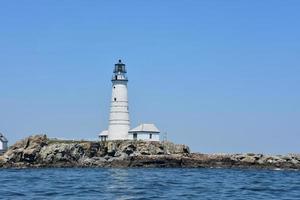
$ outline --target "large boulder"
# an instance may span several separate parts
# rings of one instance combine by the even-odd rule
[[[105,143],[105,144],[107,148],[107,155],[110,156],[114,157],[119,157],[118,155],[122,154],[123,153],[127,154],[129,156],[150,155],[163,155],[176,154],[180,155],[189,154],[190,152],[189,148],[187,146],[183,145],[178,145],[168,142],[159,142],[137,141],[132,141],[129,140],[125,141],[110,141]]]
[[[32,163],[37,159],[39,151],[45,146],[47,145],[48,140],[46,135],[38,135],[34,136],[31,136],[25,139],[18,142],[14,145],[9,148],[7,152],[3,156],[6,163],[17,163],[19,162]]]
[[[164,142],[160,143],[163,148],[167,154],[181,154],[186,155],[184,154],[189,154],[191,153],[189,147],[185,145],[173,144],[175,143],[167,142]]]
[[[289,154],[288,156],[292,157],[291,158],[295,160],[300,161],[300,154]]]
[[[82,146],[79,144],[66,144],[62,143],[60,144],[51,144],[42,148],[39,154],[40,154],[39,158],[42,163],[45,164],[51,164],[61,162],[70,163],[78,161],[84,154],[84,150]]]

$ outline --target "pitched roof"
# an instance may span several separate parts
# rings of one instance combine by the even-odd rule
[[[153,124],[142,124],[137,127],[129,131],[130,133],[133,132],[149,132],[156,133],[160,133],[159,129]]]
[[[0,141],[3,142],[8,142],[8,141],[1,132],[0,135]]]

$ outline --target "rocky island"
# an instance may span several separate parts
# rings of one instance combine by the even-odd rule
[[[259,154],[209,154],[191,153],[189,147],[185,145],[179,145],[168,142],[123,141],[108,141],[104,142],[96,141],[77,141],[50,139],[45,135],[31,136],[11,146],[5,154],[0,157],[0,168],[41,168],[64,167],[118,167],[122,168],[133,167],[159,167],[194,168],[247,168],[270,169],[300,169],[300,154],[291,154],[284,156],[270,156]]]

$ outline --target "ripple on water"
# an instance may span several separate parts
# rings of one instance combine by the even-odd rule
[[[300,171],[279,171],[257,170],[212,169],[34,169],[27,169],[25,170],[0,170],[1,175],[0,180],[1,185],[0,190],[1,198],[8,199],[91,199],[173,199],[228,199],[232,200],[239,199],[274,199],[279,200],[283,199],[296,200],[300,199]]]

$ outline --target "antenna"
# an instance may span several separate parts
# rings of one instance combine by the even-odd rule
[[[164,132],[163,135],[163,147],[165,156],[167,153],[168,155],[167,148],[167,137],[168,133],[166,132]]]
[[[167,142],[168,138],[168,134],[169,133],[165,132],[163,134],[163,142]]]

